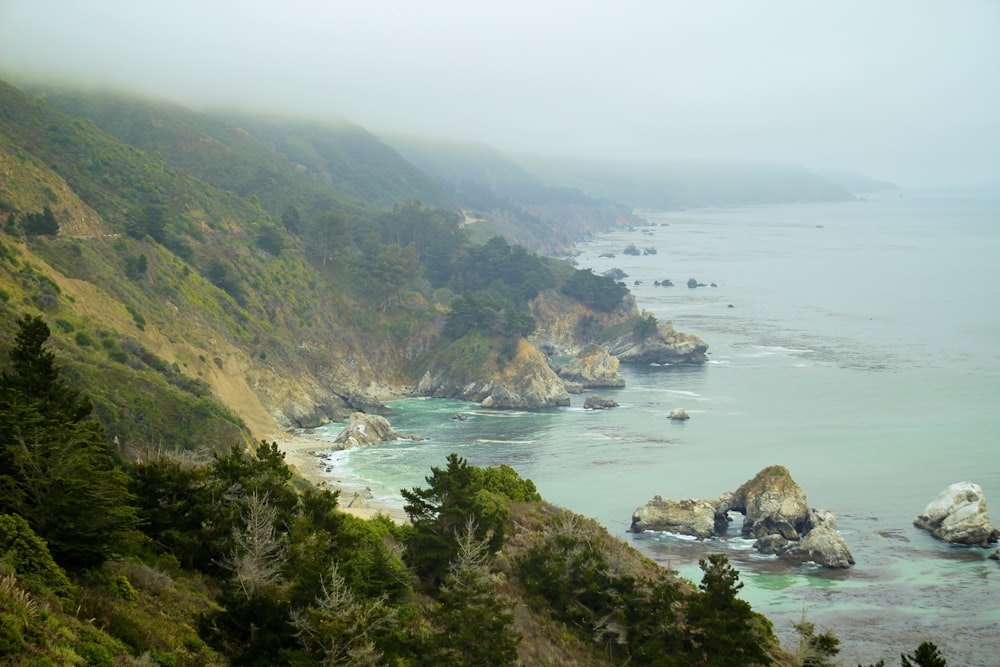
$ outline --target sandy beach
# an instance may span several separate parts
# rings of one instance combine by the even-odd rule
[[[398,523],[405,523],[409,520],[403,510],[366,497],[366,485],[361,481],[327,471],[327,466],[320,454],[333,448],[333,444],[319,439],[297,434],[284,434],[281,438],[275,439],[285,455],[285,461],[313,484],[340,491],[339,508],[346,513],[365,519],[381,514],[386,514]]]

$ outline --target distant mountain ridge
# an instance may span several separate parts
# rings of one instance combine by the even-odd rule
[[[674,210],[686,208],[816,202],[851,200],[852,194],[840,186],[812,172],[794,165],[741,163],[604,160],[525,155],[518,155],[517,161],[549,183],[564,185],[571,183],[592,197],[604,198],[639,209],[656,210]]]

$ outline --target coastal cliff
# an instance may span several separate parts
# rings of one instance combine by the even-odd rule
[[[455,354],[461,353],[460,346],[468,343],[461,341],[445,349],[428,368],[417,385],[417,393],[437,398],[453,398],[482,403],[484,407],[519,409],[541,408],[568,405],[570,400],[563,382],[549,366],[547,358],[533,345],[523,338],[516,341],[516,352],[508,362],[487,351],[485,341],[475,352],[485,353],[480,362],[467,366],[455,362]]]

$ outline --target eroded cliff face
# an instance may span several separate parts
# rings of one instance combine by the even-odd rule
[[[657,323],[656,330],[644,337],[637,337],[632,325],[648,314],[640,313],[632,294],[626,295],[618,309],[608,313],[596,311],[553,291],[549,290],[539,294],[529,305],[537,326],[532,341],[538,346],[558,354],[575,354],[588,344],[604,345],[621,363],[666,364],[701,363],[706,361],[708,344],[696,335],[677,331],[670,322]]]
[[[453,357],[446,353],[438,356],[421,378],[417,386],[417,393],[438,398],[453,398],[481,403],[485,407],[519,409],[529,409],[569,405],[570,399],[563,382],[550,367],[547,358],[533,345],[523,338],[517,342],[516,354],[509,362],[503,363],[491,358],[487,363],[472,369],[453,363]]]
[[[696,335],[677,331],[670,322],[657,324],[656,331],[643,338],[638,338],[631,332],[623,334],[607,342],[610,353],[617,356],[622,363],[657,364],[661,365],[702,363],[706,361],[708,344]]]
[[[639,317],[639,312],[634,297],[630,294],[626,296],[621,305],[615,311],[608,313],[593,310],[552,290],[545,290],[529,303],[532,316],[536,319],[536,330],[531,339],[534,344],[560,354],[574,354],[587,344],[599,342],[600,333],[625,324],[630,320]]]

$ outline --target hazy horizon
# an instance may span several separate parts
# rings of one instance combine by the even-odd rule
[[[982,0],[945,3],[890,0],[875,3],[843,2],[600,2],[497,3],[377,1],[366,3],[290,0],[279,4],[259,1],[171,2],[0,0],[0,75],[116,86],[164,98],[197,109],[225,106],[294,116],[346,118],[370,131],[487,144],[505,152],[635,160],[792,164],[813,169],[849,170],[905,186],[1000,185],[1000,3]]]

